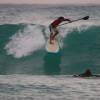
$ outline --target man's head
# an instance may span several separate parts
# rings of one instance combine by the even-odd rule
[[[66,19],[62,16],[61,16],[57,19],[62,20]]]

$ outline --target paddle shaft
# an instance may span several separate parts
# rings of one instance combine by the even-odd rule
[[[85,17],[84,18],[81,18],[76,20],[72,20],[72,21],[65,23],[58,26],[61,26],[66,24],[72,23],[72,22],[75,22],[80,20],[87,20],[87,19],[84,19]],[[87,16],[86,16],[87,17]]]

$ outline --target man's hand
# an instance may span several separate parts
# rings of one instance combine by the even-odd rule
[[[65,21],[73,22],[70,20],[70,19],[65,19]]]

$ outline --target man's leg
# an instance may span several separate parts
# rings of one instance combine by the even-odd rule
[[[50,40],[50,44],[53,44],[53,41],[58,34],[58,32],[53,35],[51,35]]]
[[[55,32],[53,27],[51,26],[49,27],[50,31],[50,44],[54,44],[53,43],[54,38],[53,40],[54,31]]]
[[[55,38],[59,33],[56,27],[54,30],[54,33],[56,34],[52,35],[52,39],[54,40]]]

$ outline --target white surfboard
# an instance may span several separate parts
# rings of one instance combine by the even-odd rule
[[[50,39],[48,39],[46,45],[46,51],[50,53],[55,53],[59,52],[60,48],[57,40],[56,39],[52,41],[54,43],[50,44]]]

